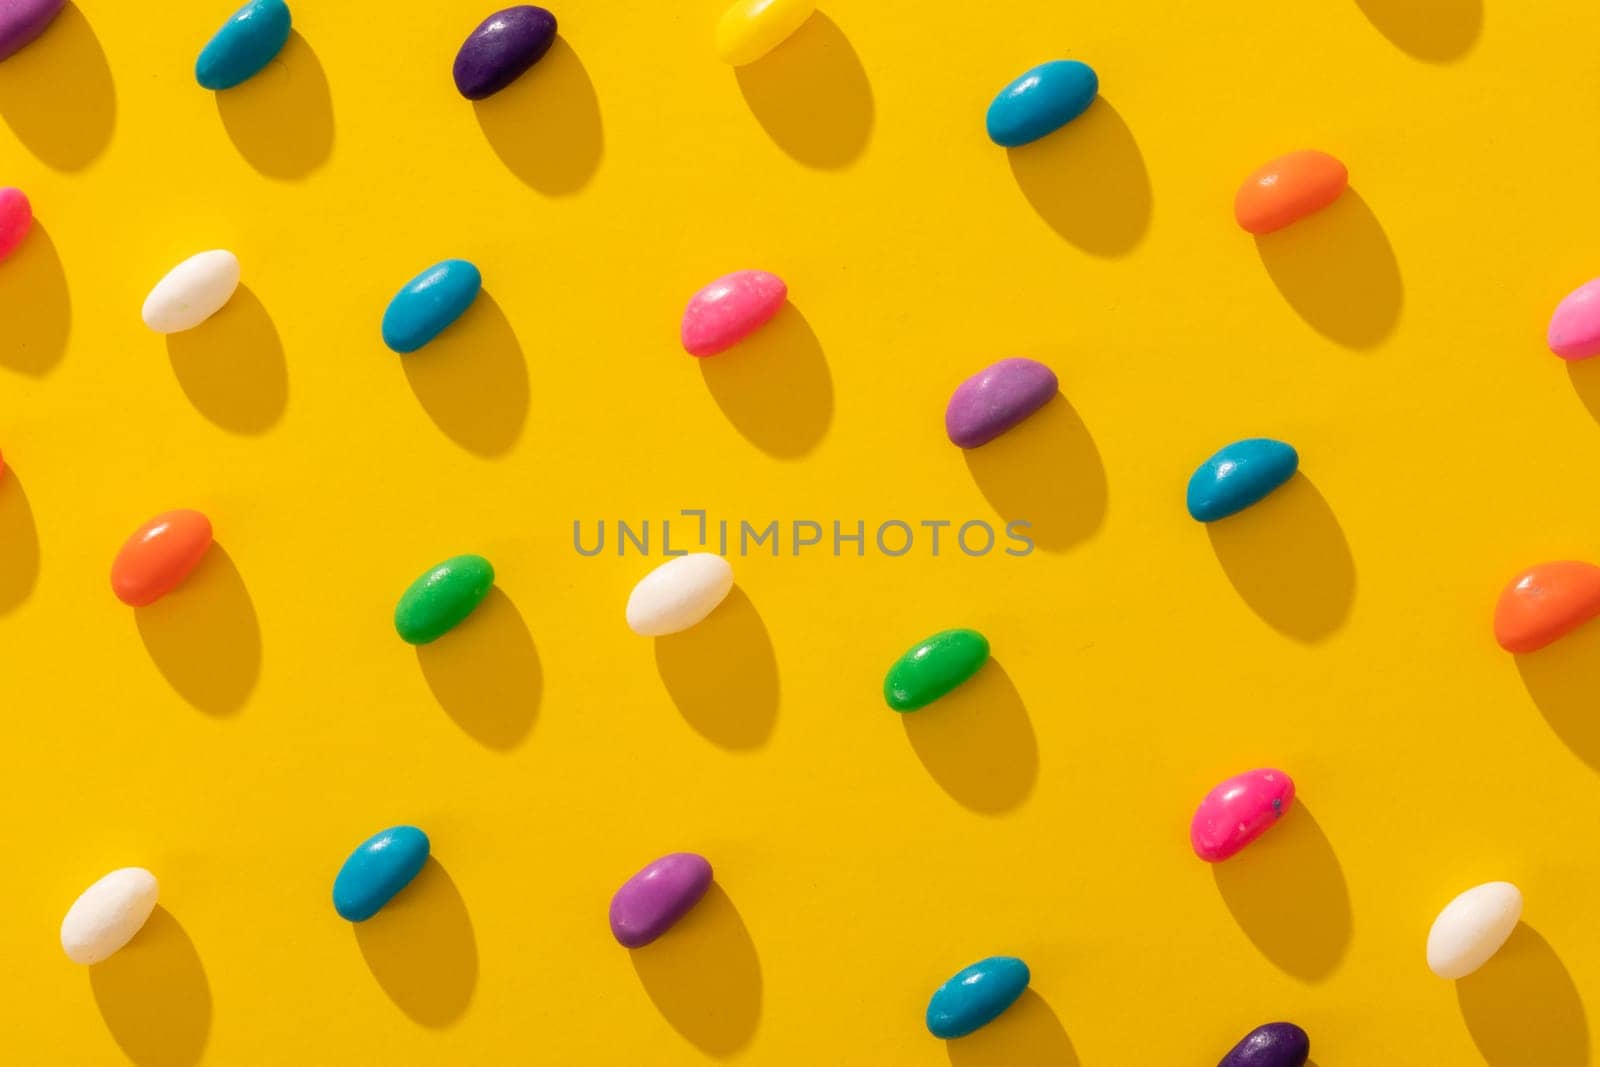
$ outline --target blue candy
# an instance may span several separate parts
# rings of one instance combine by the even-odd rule
[[[950,1039],[969,1034],[994,1020],[1015,1002],[1027,988],[1030,980],[1030,971],[1023,961],[1014,957],[996,956],[978,962],[957,973],[933,994],[926,1013],[926,1026],[935,1037]]]
[[[1092,68],[1076,60],[1057,60],[1033,68],[1005,87],[990,105],[987,114],[987,132],[993,142],[1004,147],[1021,146],[1048,135],[1079,116],[1091,105],[1098,91],[1098,78]]]
[[[1220,450],[1197,469],[1187,485],[1187,505],[1190,515],[1199,522],[1211,522],[1234,514],[1260,501],[1292,477],[1297,470],[1298,456],[1293,447],[1283,442],[1265,438],[1253,438],[1232,443]]]
[[[200,85],[209,90],[223,90],[239,85],[261,71],[284,47],[291,32],[291,14],[284,0],[253,0],[234,14],[203,48],[196,62],[195,75]]]
[[[361,844],[343,864],[334,882],[333,899],[335,909],[342,918],[352,922],[365,921],[374,915],[416,877],[428,858],[430,845],[427,835],[420,829],[410,826],[398,826],[380,832]]]
[[[397,353],[410,353],[424,346],[461,316],[472,304],[481,288],[481,276],[477,267],[468,261],[453,259],[434,265],[412,280],[391,300],[382,320],[382,335],[385,344]]]

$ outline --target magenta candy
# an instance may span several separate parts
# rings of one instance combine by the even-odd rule
[[[1600,354],[1600,277],[1583,284],[1562,300],[1552,315],[1547,332],[1547,342],[1551,351],[1562,358],[1570,360],[1584,359]]]
[[[948,438],[958,446],[969,449],[981,446],[1022,422],[1056,395],[1058,383],[1055,373],[1044,364],[1025,358],[1015,357],[1001,360],[961,383],[954,392],[947,407],[945,420]]]
[[[711,356],[726,350],[770,320],[787,299],[787,285],[776,275],[760,270],[742,270],[721,277],[700,290],[690,299],[682,320],[681,337],[684,350],[698,357]]]
[[[625,947],[638,948],[653,942],[684,916],[706,893],[712,881],[712,866],[702,855],[684,852],[671,854],[654,861],[627,881],[615,894],[610,905],[610,928],[616,940]]]
[[[1295,792],[1293,781],[1282,771],[1271,769],[1257,769],[1229,778],[1211,790],[1200,804],[1191,823],[1191,842],[1197,856],[1210,863],[1228,859],[1266,832],[1291,806]]]
[[[26,195],[15,187],[0,188],[0,260],[7,258],[21,243],[31,226],[32,218],[31,206]],[[0,0],[1,7],[5,0]]]
[[[65,0],[0,0],[0,60],[10,56],[40,35],[65,6]],[[40,92],[46,91],[43,87],[39,87]],[[71,76],[64,72],[63,77]]]

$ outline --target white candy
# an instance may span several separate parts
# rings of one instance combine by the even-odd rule
[[[1458,979],[1475,972],[1502,947],[1519,921],[1523,904],[1522,895],[1515,885],[1505,882],[1492,882],[1477,886],[1460,894],[1445,907],[1434,921],[1427,943],[1428,966],[1439,978]]]
[[[142,928],[157,903],[158,883],[154,875],[142,868],[130,867],[113,871],[90,886],[71,906],[61,925],[61,943],[67,955],[73,962],[86,965],[98,963],[119,950]]]
[[[142,311],[143,322],[151,329],[164,334],[176,333],[196,327],[223,307],[232,296],[240,281],[240,266],[235,254],[225,250],[213,250],[197,254],[179,264],[157,283],[145,300]]]
[[[711,613],[728,595],[734,580],[731,566],[726,559],[713,553],[694,553],[669,560],[646,575],[633,589],[626,608],[627,623],[634,632],[643,636],[660,636],[679,632],[695,625]]]

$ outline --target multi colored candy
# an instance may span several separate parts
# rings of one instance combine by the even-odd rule
[[[335,911],[349,922],[361,922],[370,919],[415,878],[427,861],[430,851],[430,841],[423,831],[413,826],[398,826],[380,832],[363,842],[343,864],[335,879],[332,894]]]
[[[1600,567],[1582,561],[1555,561],[1535,565],[1516,577],[1503,591],[1495,608],[1494,631],[1497,642],[1506,650],[1515,653],[1533,652],[1546,646],[1600,615]]]
[[[807,21],[816,8],[816,0],[736,0],[723,13],[716,28],[715,49],[720,59],[731,65],[740,66],[755,62],[787,39]]]
[[[151,329],[164,335],[180,332],[197,327],[226,305],[239,285],[241,273],[239,261],[231,251],[211,250],[194,255],[172,268],[149,293],[142,308],[142,320]]]
[[[1585,283],[1566,296],[1557,306],[1548,325],[1547,334],[1548,347],[1555,354],[1566,360],[1581,360],[1600,354],[1600,277]]]
[[[917,710],[948,694],[975,675],[989,657],[989,643],[982,633],[969,629],[951,629],[937,633],[913,646],[892,665],[884,680],[884,696],[889,706],[900,713]]]
[[[39,36],[49,25],[65,6],[67,0],[6,0],[0,7],[0,60],[7,58]]]
[[[762,270],[742,270],[721,277],[699,290],[688,303],[681,322],[681,339],[684,350],[698,357],[712,356],[730,348],[774,317],[787,299],[787,286],[780,277]]]
[[[1329,206],[1342,194],[1348,184],[1348,171],[1343,163],[1327,153],[1313,150],[1301,150],[1279,157],[1265,164],[1250,174],[1236,194],[1234,210],[1236,220],[1243,229],[1253,234],[1261,235],[1276,231]]]
[[[196,61],[195,78],[202,88],[217,91],[232,88],[250,79],[266,67],[281,51],[287,42],[292,28],[290,11],[284,0],[252,0],[232,15],[203,48]]]
[[[625,612],[627,624],[636,634],[643,636],[664,636],[685,630],[700,622],[721,604],[731,590],[734,582],[731,564],[723,557],[713,553],[691,553],[671,559],[655,568],[636,584],[630,595]]]
[[[1190,835],[1193,849],[1198,857],[1208,862],[1219,862],[1230,858],[1269,830],[1291,807],[1295,793],[1294,783],[1285,772],[1272,769],[1258,769],[1239,774],[1222,782],[1211,790],[1202,801],[1192,819]]]
[[[988,135],[995,144],[1006,147],[1017,147],[1039,139],[1064,126],[1088,109],[1098,93],[1098,77],[1091,67],[1077,60],[1057,60],[1043,64],[1024,73],[1001,90],[988,109],[986,123]]]
[[[1031,977],[1028,966],[1020,959],[1004,956],[995,956],[977,962],[959,971],[936,990],[930,1000],[926,1014],[926,1026],[933,1036],[944,1039],[958,1038],[973,1032],[996,1019],[1018,999],[1027,988]]]
[[[213,533],[210,521],[203,513],[189,509],[178,509],[159,514],[138,528],[127,540],[117,554],[111,569],[111,585],[116,598],[130,606],[139,607],[153,603],[176,588],[198,565],[212,543]]]
[[[61,924],[60,940],[66,954],[75,964],[90,965],[101,962],[125,946],[145,924],[158,902],[159,884],[155,876],[143,868],[131,867],[115,870],[98,880],[82,893],[70,907]]]
[[[434,339],[469,309],[481,289],[481,274],[475,265],[465,260],[451,259],[434,265],[412,279],[392,298],[383,317],[381,331],[385,345],[397,353],[406,354],[416,351]]]
[[[1225,518],[1259,502],[1290,479],[1298,468],[1298,454],[1292,446],[1274,439],[1258,438],[1238,441],[1224,447],[1202,464],[1192,475],[1187,487],[1186,502],[1190,516],[1199,522],[1210,522]]]
[[[1462,893],[1445,906],[1433,923],[1427,940],[1427,960],[1430,970],[1439,977],[1451,980],[1463,978],[1479,969],[1503,946],[1520,920],[1523,904],[1522,895],[1516,886],[1506,882],[1490,882],[1472,888]]]
[[[394,619],[395,630],[403,640],[414,645],[426,644],[438,639],[464,621],[479,605],[491,589],[495,576],[493,565],[482,556],[467,554],[448,559],[432,568],[409,586],[396,605]]]
[[[1299,1027],[1289,1022],[1276,1022],[1263,1025],[1250,1032],[1219,1062],[1218,1067],[1303,1067],[1309,1057],[1310,1049],[1309,1036]]]
[[[22,190],[12,187],[0,188],[0,261],[6,259],[21,243],[31,227],[33,218],[30,202]]]
[[[609,911],[610,929],[617,941],[627,948],[640,948],[659,938],[699,902],[711,885],[713,874],[711,865],[705,857],[694,853],[681,852],[665,856],[646,866],[620,887],[612,898]]]
[[[948,436],[954,444],[967,449],[979,447],[1017,425],[1040,408],[1056,395],[1058,387],[1056,375],[1048,366],[1030,359],[1013,357],[998,362],[961,383],[952,395],[946,410],[945,423]]]
[[[457,53],[453,67],[453,79],[460,94],[471,101],[484,99],[506,88],[544,56],[554,42],[557,32],[556,16],[547,9],[531,5],[519,5],[496,12],[487,18],[470,34]]]

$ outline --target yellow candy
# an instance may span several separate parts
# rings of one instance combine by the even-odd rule
[[[753,62],[766,54],[799,29],[815,10],[815,0],[737,0],[721,17],[716,31],[716,49],[720,58],[731,65],[740,66]]]

